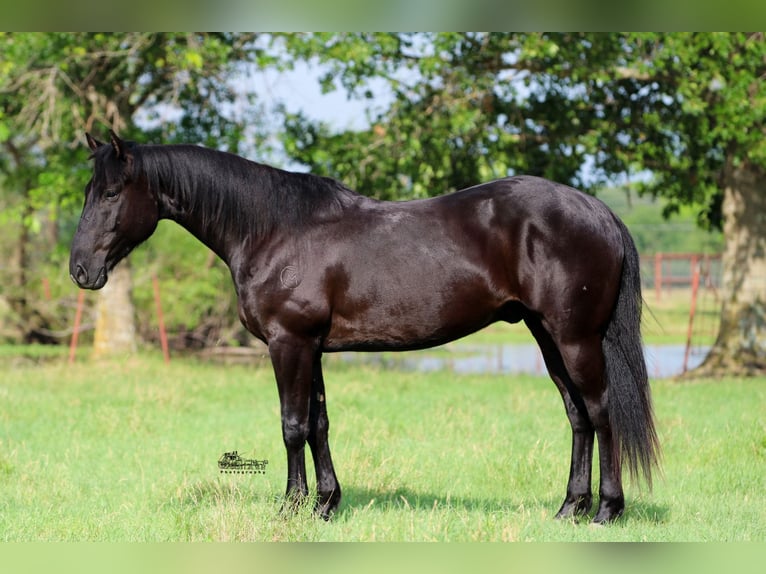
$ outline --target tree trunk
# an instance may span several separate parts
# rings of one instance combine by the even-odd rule
[[[116,266],[110,274],[107,283],[100,291],[97,305],[93,354],[94,358],[105,358],[130,354],[136,351],[137,346],[136,337],[135,310],[132,300],[132,284],[130,266],[127,259]]]
[[[766,370],[766,170],[748,162],[735,166],[728,162],[724,174],[724,194],[723,207],[725,246],[723,257],[722,297],[723,303],[718,337],[712,349],[699,369],[692,371],[694,375],[711,376],[763,374]]]

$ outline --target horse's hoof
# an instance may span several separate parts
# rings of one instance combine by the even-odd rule
[[[566,499],[559,510],[555,517],[557,519],[568,519],[586,515],[590,510],[592,503],[592,495],[585,495]]]
[[[602,525],[610,523],[618,519],[624,513],[624,499],[620,497],[616,499],[600,499],[599,508],[595,516],[592,521],[593,524]]]
[[[341,497],[339,488],[327,495],[321,496],[317,499],[314,509],[314,512],[324,520],[328,522],[339,506]]]

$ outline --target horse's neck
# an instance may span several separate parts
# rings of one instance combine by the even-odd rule
[[[226,235],[226,230],[221,225],[217,226],[210,222],[205,223],[205,218],[201,213],[196,213],[192,205],[184,205],[173,191],[163,190],[159,194],[160,218],[172,220],[186,230],[215,253],[228,264],[231,259],[234,240]]]
[[[350,202],[361,201],[361,197],[340,186],[334,187],[325,180],[304,174],[295,174],[227,155],[217,156],[208,150],[196,158],[202,161],[178,161],[184,167],[183,180],[172,178],[160,185],[159,203],[161,217],[171,219],[185,228],[229,264],[246,243],[256,250],[262,242],[268,242],[275,232],[293,234],[316,219],[336,217],[341,209]],[[279,193],[279,200],[273,200]]]

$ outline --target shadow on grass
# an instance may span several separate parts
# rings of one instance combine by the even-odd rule
[[[408,488],[399,487],[391,490],[362,488],[351,485],[342,488],[342,501],[338,512],[340,516],[349,511],[372,507],[381,508],[395,508],[423,510],[453,508],[459,508],[472,511],[479,510],[494,512],[514,510],[515,506],[511,500],[500,500],[489,498],[460,497],[416,491]]]
[[[337,513],[340,518],[353,511],[369,508],[426,510],[451,508],[472,511],[513,513],[522,512],[545,516],[553,519],[564,497],[556,498],[521,500],[510,496],[506,499],[455,496],[429,493],[401,487],[389,490],[363,488],[348,486],[343,489],[342,501]],[[635,522],[655,524],[661,524],[667,522],[670,512],[669,507],[641,500],[628,500],[624,514],[616,524],[627,524]],[[572,521],[574,523],[588,523],[594,517],[598,504],[597,498],[589,514]]]
[[[625,512],[618,522],[626,524],[633,522],[637,522],[653,524],[663,524],[668,522],[671,512],[670,507],[642,500],[632,502],[628,500]]]

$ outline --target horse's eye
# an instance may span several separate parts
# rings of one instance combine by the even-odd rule
[[[105,189],[103,196],[106,198],[112,198],[116,197],[119,193],[120,189],[116,187],[110,187]]]

